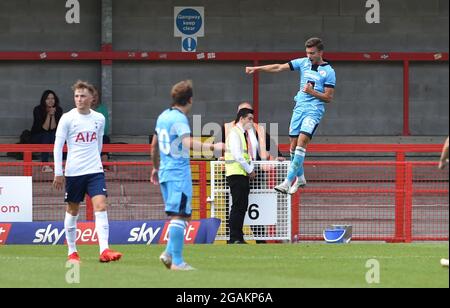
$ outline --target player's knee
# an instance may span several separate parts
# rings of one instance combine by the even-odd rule
[[[76,210],[74,209],[69,209],[68,207],[67,212],[68,213],[72,216],[77,216],[79,212],[77,208]]]
[[[107,207],[106,199],[105,196],[101,195],[99,195],[92,198],[92,200],[93,206],[95,211],[106,211]]]
[[[106,211],[107,209],[107,204],[103,202],[102,203],[94,204],[94,210],[95,212],[99,212]]]
[[[297,146],[299,146],[305,148],[306,148],[306,147],[311,139],[310,137],[304,134],[300,134],[300,137],[299,135]]]
[[[297,139],[299,138],[294,138],[290,137],[290,148],[293,152],[294,151],[297,145]]]
[[[72,203],[68,203],[67,206],[66,210],[68,214],[69,213],[72,216],[77,216],[79,212],[79,204]]]

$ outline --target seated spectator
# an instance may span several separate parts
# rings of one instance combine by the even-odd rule
[[[94,86],[95,91],[91,108],[96,111],[102,114],[105,118],[105,123],[103,139],[103,144],[110,144],[109,129],[109,114],[107,106],[101,103],[100,98],[100,91],[95,87]],[[109,158],[109,153],[105,152],[101,152],[101,158],[103,162],[107,162]],[[109,168],[104,166],[104,170],[109,170]]]
[[[33,123],[31,131],[31,142],[37,144],[53,144],[55,141],[55,134],[58,123],[63,113],[63,111],[60,106],[59,99],[55,92],[51,90],[45,90],[41,97],[40,104],[33,109]],[[43,152],[41,155],[41,161],[45,163],[49,161],[49,152]],[[53,172],[53,169],[48,165],[44,165],[42,168],[42,172]]]

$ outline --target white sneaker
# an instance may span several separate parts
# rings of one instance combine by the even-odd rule
[[[49,167],[51,166],[44,165],[41,170],[41,172],[45,173],[49,173],[53,172],[53,168]]]
[[[194,268],[188,264],[184,262],[178,265],[172,264],[170,268],[171,270],[184,271],[188,271],[195,270],[195,268]]]
[[[172,257],[164,251],[160,256],[159,258],[161,262],[165,265],[167,269],[171,269],[172,263]]]
[[[285,181],[280,184],[274,187],[274,189],[278,192],[285,194],[288,194],[290,189],[290,185],[286,182],[288,181]]]
[[[300,188],[304,188],[302,187],[306,186],[306,180],[303,178],[301,178],[297,177],[297,179],[295,183],[291,186],[288,192],[290,194],[295,194],[298,190]]]

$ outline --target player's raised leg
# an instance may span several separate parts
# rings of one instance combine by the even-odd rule
[[[290,194],[296,193],[298,189],[306,185],[306,180],[304,174],[304,170],[303,166],[306,153],[306,147],[310,140],[308,136],[304,134],[300,134],[297,145],[295,149],[295,154],[288,173],[287,178],[292,184],[288,192]],[[291,181],[295,180],[295,182]]]
[[[298,137],[300,133],[301,119],[301,115],[297,113],[294,111],[291,118],[289,130],[290,144],[291,166],[295,158],[295,149],[298,141]],[[288,194],[292,180],[290,181],[286,178],[283,182],[274,187],[275,190],[281,193]]]
[[[280,184],[273,188],[280,193],[289,194],[295,193],[299,187],[306,185],[306,181],[304,177],[303,164],[306,152],[306,147],[311,138],[303,131],[304,115],[298,112],[294,112],[291,119],[289,132],[291,144],[290,147],[291,153],[294,153],[293,157],[291,156],[291,163],[285,180]],[[297,181],[293,181],[297,178]]]
[[[295,147],[294,156],[292,161],[288,170],[287,176],[283,182],[275,187],[274,189],[282,193],[288,194],[292,194],[296,192],[300,187],[304,187],[306,184],[306,180],[304,175],[304,171],[303,164],[305,158],[306,152],[306,145],[309,140],[304,140],[309,137],[304,135],[300,135],[298,144],[302,144],[303,146],[298,145]]]

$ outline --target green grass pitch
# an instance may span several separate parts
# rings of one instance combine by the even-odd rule
[[[329,244],[309,243],[287,244],[245,245],[185,245],[185,260],[198,270],[187,272],[176,272],[167,270],[160,262],[158,258],[165,246],[160,245],[128,245],[111,247],[124,253],[124,257],[118,262],[104,264],[98,263],[98,246],[78,246],[82,262],[79,269],[79,283],[66,283],[66,277],[73,268],[66,268],[66,246],[38,246],[18,245],[0,246],[0,287],[111,287],[230,288],[353,287],[371,288],[376,287],[449,287],[449,270],[440,265],[440,258],[448,258],[448,243],[422,243],[406,244],[360,243],[355,242],[350,244]],[[379,282],[367,283],[366,278],[367,272],[375,270],[372,263],[366,262],[373,258],[379,265]]]

